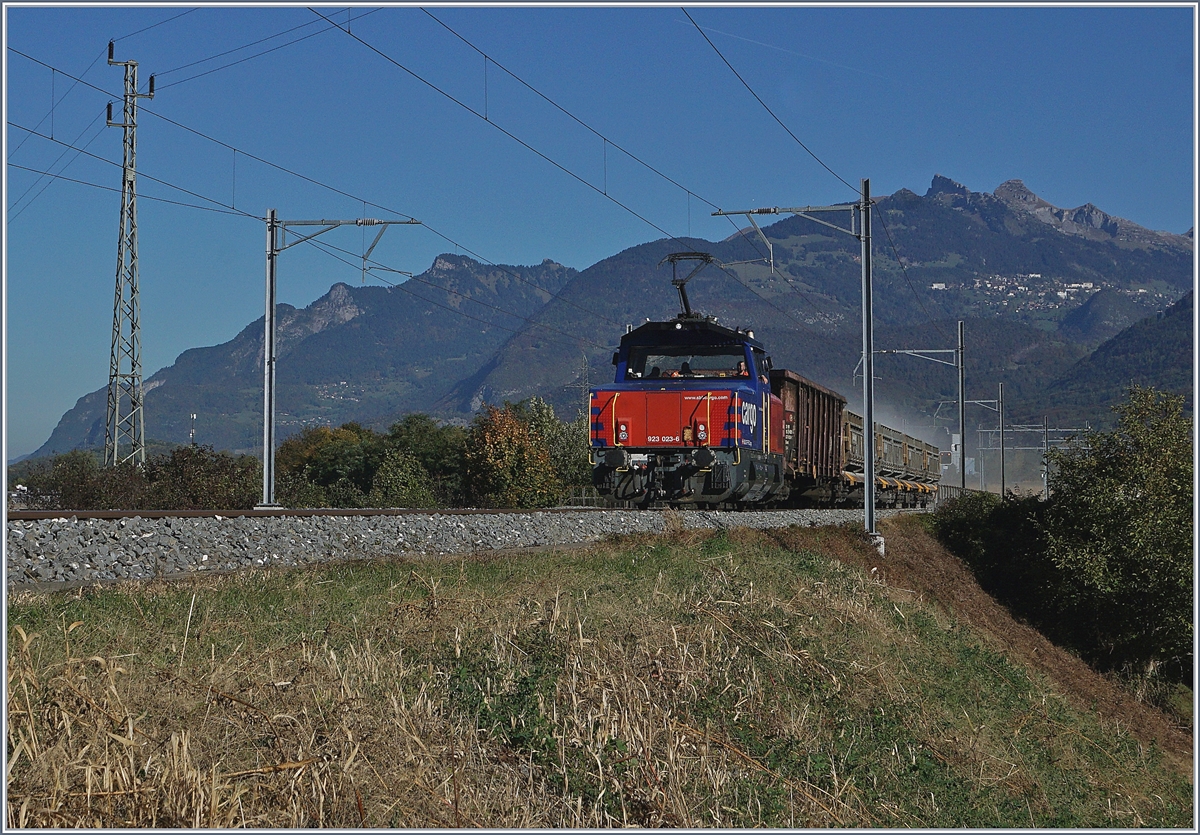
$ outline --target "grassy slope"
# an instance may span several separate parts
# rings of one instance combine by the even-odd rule
[[[1189,738],[1005,617],[911,518],[887,526],[889,557],[881,561],[854,530],[835,528],[636,536],[583,549],[463,560],[348,565],[9,600],[8,824],[19,826],[471,826],[505,827],[639,825],[848,827],[1192,826]]]

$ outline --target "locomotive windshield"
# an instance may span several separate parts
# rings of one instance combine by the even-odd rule
[[[749,376],[745,369],[746,356],[742,344],[704,346],[692,345],[677,345],[632,346],[629,351],[626,369],[626,380],[632,380],[665,377],[676,378],[680,377],[701,378]]]

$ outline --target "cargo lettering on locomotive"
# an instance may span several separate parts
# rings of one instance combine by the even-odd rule
[[[591,458],[594,484],[601,494],[644,507],[654,502],[708,507],[762,503],[839,504],[863,500],[863,419],[845,409],[845,397],[789,370],[774,369],[766,347],[748,330],[720,326],[715,319],[692,311],[684,284],[714,258],[706,253],[676,253],[665,258],[674,265],[689,260],[703,262],[684,279],[673,278],[681,300],[681,314],[666,322],[648,322],[625,334],[613,359],[616,370],[613,384],[591,389]],[[882,504],[925,505],[941,476],[938,448],[877,424],[874,431],[878,456],[876,489]]]

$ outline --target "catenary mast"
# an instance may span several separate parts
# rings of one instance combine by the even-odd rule
[[[153,98],[154,79],[151,75],[148,94],[137,93],[137,61],[114,61],[114,44],[110,41],[108,63],[125,67],[125,89],[122,121],[113,122],[111,101],[108,108],[107,125],[123,128],[123,166],[120,231],[118,245],[105,438],[105,465],[111,466],[130,461],[140,465],[145,464],[145,442],[141,359],[136,194],[136,134],[137,98]]]

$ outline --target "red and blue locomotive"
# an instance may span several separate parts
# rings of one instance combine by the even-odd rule
[[[672,281],[681,293],[682,313],[667,322],[648,322],[626,333],[612,359],[617,370],[613,384],[591,390],[591,456],[594,485],[603,496],[641,506],[659,503],[705,507],[762,504],[843,504],[863,501],[863,419],[845,409],[845,397],[791,371],[774,368],[765,347],[750,330],[731,329],[691,310],[684,287],[689,277]],[[885,506],[925,506],[940,477],[940,457],[936,446],[875,424],[877,502]],[[667,259],[712,262],[706,253],[676,253]]]

